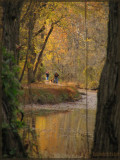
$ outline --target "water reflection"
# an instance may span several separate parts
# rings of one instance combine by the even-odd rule
[[[24,145],[26,141],[27,143],[28,141],[28,146],[27,150],[29,151],[29,155],[36,158],[40,157],[41,154],[43,158],[45,157],[49,158],[47,157],[53,158],[51,157],[60,158],[71,158],[86,157],[87,155],[86,130],[86,121],[85,110],[83,109],[78,109],[80,110],[76,110],[68,112],[56,113],[57,114],[42,115],[42,116],[30,114],[31,115],[26,115],[24,120],[28,125],[29,127],[20,132],[23,139]],[[95,118],[95,110],[89,110],[89,114],[88,121],[89,125],[88,125],[89,135],[89,139],[90,149],[92,144],[93,139],[93,135]]]

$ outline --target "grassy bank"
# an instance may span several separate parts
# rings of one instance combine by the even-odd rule
[[[23,86],[24,93],[20,98],[20,102],[24,104],[38,103],[41,104],[55,104],[63,102],[67,102],[79,100],[81,97],[80,93],[76,90],[78,89],[72,86],[70,87],[56,85],[42,84],[33,84],[29,86]]]

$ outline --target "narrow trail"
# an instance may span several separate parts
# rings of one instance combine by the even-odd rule
[[[63,110],[63,111],[67,110],[67,111],[75,109],[85,109],[86,107],[86,91],[83,89],[78,89],[78,90],[81,94],[82,95],[82,99],[79,100],[74,102],[67,102],[56,104],[43,104],[45,105],[37,104],[29,104],[24,106],[24,111],[33,110],[39,110],[43,109],[50,110],[57,110],[59,111]],[[87,99],[88,105],[88,109],[96,109],[97,105],[97,92],[95,91],[88,90],[87,93]]]

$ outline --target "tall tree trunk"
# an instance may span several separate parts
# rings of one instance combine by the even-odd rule
[[[53,26],[55,25],[52,24],[50,29],[47,35],[42,48],[39,54],[37,61],[35,65],[35,68],[33,72],[34,76],[35,77],[39,63],[40,65],[42,61],[42,58],[43,52],[45,48],[50,35],[51,35],[51,34],[53,30]]]
[[[18,46],[19,42],[19,26],[20,14],[22,6],[24,1],[22,0],[4,0],[2,1],[3,17],[3,22],[2,27],[3,25],[2,40],[2,45],[9,51],[13,52],[13,54],[16,60],[16,64],[12,64],[12,65],[16,65],[17,64],[18,52],[16,49],[16,43]],[[20,137],[18,133],[13,131],[13,129],[3,128],[2,129],[2,154],[9,155],[10,157],[10,152],[14,150],[15,150],[15,155],[13,156],[20,157],[25,157],[26,155],[23,145],[22,145]],[[10,121],[8,117],[10,117],[11,113],[9,112],[12,110],[8,110],[12,107],[9,105],[4,105],[2,107],[2,111],[4,115],[3,120],[4,121],[10,123]],[[3,103],[4,104],[4,95],[2,95],[2,99]],[[11,64],[10,65],[11,67]]]
[[[99,91],[98,92],[98,98],[97,111],[95,128],[94,137],[94,143],[92,153],[92,157],[120,157],[120,2],[113,0],[109,2],[109,15],[108,36],[108,40],[107,57],[106,62],[101,75]]]
[[[9,51],[13,51],[15,59],[16,59],[16,64],[18,61],[19,55],[19,51],[17,49],[16,45],[19,45],[19,36],[20,20],[20,15],[23,2],[23,0],[15,0],[11,1],[9,0],[5,0],[2,2],[3,10],[3,33],[2,38],[3,46],[6,47]]]
[[[29,25],[28,23],[29,27],[29,31],[28,36],[29,34],[28,41],[28,50],[29,56],[27,61],[28,65],[27,64],[28,70],[28,83],[34,82],[35,81],[33,73],[33,68],[36,56],[35,52],[34,51],[34,47],[33,32],[36,19],[36,17],[33,11],[31,11],[31,14],[29,20]]]

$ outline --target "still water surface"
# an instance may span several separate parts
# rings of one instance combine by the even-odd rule
[[[31,113],[26,115],[24,119],[27,125],[27,127],[21,131],[20,130],[20,134],[30,157],[33,157],[38,158],[42,156],[44,158],[77,158],[84,157],[88,156],[87,152],[87,148],[88,146],[86,140],[86,113],[85,109],[75,109],[73,110],[68,112],[66,111],[41,115]],[[89,148],[90,150],[92,145],[93,139],[93,134],[94,130],[95,118],[96,110],[94,109],[89,109],[88,112],[88,128]]]

